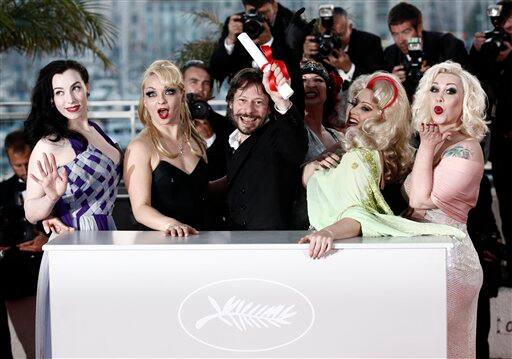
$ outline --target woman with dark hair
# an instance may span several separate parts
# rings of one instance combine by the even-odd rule
[[[27,182],[27,198],[25,202],[25,211],[27,219],[33,223],[45,219],[51,215],[58,217],[68,227],[85,230],[110,230],[115,228],[112,211],[120,178],[122,153],[116,144],[94,123],[87,119],[87,99],[90,89],[88,71],[79,63],[72,60],[58,60],[50,63],[40,71],[32,96],[32,107],[25,124],[26,131],[34,147],[30,158]]]
[[[305,113],[304,120],[306,129],[308,133],[308,151],[304,160],[307,162],[317,157],[328,148],[333,146],[341,140],[342,134],[336,130],[332,128],[331,124],[337,116],[336,106],[339,101],[338,95],[342,81],[340,77],[336,74],[330,75],[322,64],[312,60],[301,62],[301,70],[304,87],[305,101]]]
[[[206,193],[208,188],[208,178],[206,158],[206,144],[193,125],[187,105],[182,74],[174,64],[166,60],[157,60],[144,72],[141,85],[141,94],[139,104],[139,117],[145,129],[129,144],[126,152],[124,178],[130,198],[133,213],[137,221],[152,229],[161,231],[173,236],[186,236],[194,234],[203,226]]]
[[[35,146],[29,160],[27,183],[27,194],[24,206],[27,219],[33,223],[51,217],[56,217],[58,223],[51,227],[59,227],[62,223],[71,228],[82,230],[112,230],[116,228],[112,216],[112,211],[120,178],[122,153],[118,147],[105,134],[98,125],[88,120],[87,115],[88,106],[87,99],[90,89],[88,72],[80,63],[70,60],[58,60],[50,63],[40,71],[32,96],[32,107],[25,124],[26,132]],[[38,282],[36,313],[36,357],[52,357],[51,351],[48,258],[45,252],[42,259]]]

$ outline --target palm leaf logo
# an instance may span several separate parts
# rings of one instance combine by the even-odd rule
[[[255,304],[234,296],[227,300],[222,309],[214,298],[208,296],[208,299],[215,312],[200,319],[196,322],[195,327],[199,330],[210,321],[214,319],[218,319],[228,326],[233,327],[242,332],[246,331],[248,327],[253,328],[268,328],[272,326],[279,328],[284,325],[288,325],[292,323],[288,320],[297,314],[296,310],[292,312],[295,305],[267,305]]]

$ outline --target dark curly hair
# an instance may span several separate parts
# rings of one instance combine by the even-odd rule
[[[57,60],[50,63],[40,70],[37,80],[32,93],[31,104],[31,110],[24,124],[25,133],[31,145],[34,146],[42,138],[47,138],[53,142],[57,142],[64,138],[75,138],[87,145],[87,141],[84,136],[77,132],[69,129],[67,118],[62,115],[53,104],[53,99],[54,95],[52,83],[54,75],[61,74],[70,69],[76,70],[80,75],[85,84],[89,84],[89,76],[88,72],[84,66],[78,62],[73,60]]]

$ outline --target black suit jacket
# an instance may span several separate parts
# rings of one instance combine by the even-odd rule
[[[307,151],[308,143],[302,114],[293,106],[285,115],[276,114],[265,124],[242,143],[239,148],[229,155],[227,175],[228,189],[228,204],[232,230],[285,230],[290,228],[293,201],[300,178],[301,171],[300,166]]]
[[[300,109],[304,109],[304,92],[301,73],[300,72],[300,61],[302,57],[302,47],[293,49],[289,45],[290,41],[287,39],[288,29],[294,14],[288,9],[279,4],[275,21],[271,29],[274,40],[271,46],[273,58],[284,61],[290,75],[291,81],[291,86],[295,93],[290,100]],[[210,70],[214,79],[223,82],[226,77],[230,80],[234,75],[242,69],[252,67],[252,59],[245,49],[238,40],[235,44],[233,52],[229,55],[224,47],[224,42],[229,33],[228,28],[229,18],[227,18],[220,38],[210,60]]]
[[[376,71],[386,69],[385,59],[380,37],[371,33],[366,32],[353,29],[351,34],[347,53],[355,67],[355,71],[353,77],[354,81],[360,74],[370,74]],[[342,86],[345,90],[351,83],[347,82]]]
[[[22,202],[18,199],[25,187],[24,183],[20,183],[17,176],[12,177],[0,183],[0,211],[1,212],[0,244],[11,246],[8,250],[4,251],[3,256],[0,260],[0,300],[5,299],[13,299],[36,294],[38,274],[42,253],[20,251],[15,244],[34,239],[34,226],[26,221]],[[4,330],[0,322],[0,333]]]

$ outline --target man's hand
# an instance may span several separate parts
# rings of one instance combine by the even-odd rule
[[[485,36],[486,35],[482,32],[478,32],[474,34],[473,41],[473,45],[476,51],[480,51],[482,46],[486,39]]]
[[[241,33],[243,32],[243,25],[241,21],[241,15],[237,14],[234,15],[233,15],[229,18],[228,27],[228,33],[227,40],[229,44],[234,44],[237,40],[237,36]]]
[[[345,73],[349,72],[352,65],[352,63],[349,56],[345,51],[341,50],[333,50],[332,54],[331,54],[323,60],[328,64],[339,70],[341,70],[345,72]]]
[[[276,88],[283,84],[287,83],[290,85],[291,82],[290,79],[286,79],[278,65],[274,63],[270,67],[270,71],[266,69],[269,69],[266,66],[263,76],[263,84],[266,91],[268,93],[278,109],[283,110],[283,111],[289,108],[291,103],[289,100],[285,100],[279,93],[277,90],[273,91],[270,87],[270,75],[272,72],[275,78],[275,82]]]
[[[503,42],[503,43],[506,48],[506,49],[500,52],[499,53],[496,60],[497,62],[501,62],[505,60],[509,55],[512,50],[512,44],[506,41]]]
[[[40,233],[32,240],[21,243],[17,245],[20,251],[37,252],[42,252],[42,246],[48,242],[48,238],[45,234]]]
[[[318,54],[318,44],[315,40],[315,36],[310,35],[305,38],[305,41],[303,47],[304,56],[309,59],[311,59],[316,55]]]
[[[272,34],[270,28],[270,27],[266,21],[264,23],[263,21],[263,26],[264,30],[257,39],[254,40],[255,44],[260,46],[265,44],[271,40],[272,38]]]
[[[392,71],[393,74],[398,77],[398,78],[401,82],[405,82],[406,78],[407,78],[405,70],[403,65],[398,65],[394,67]]]

